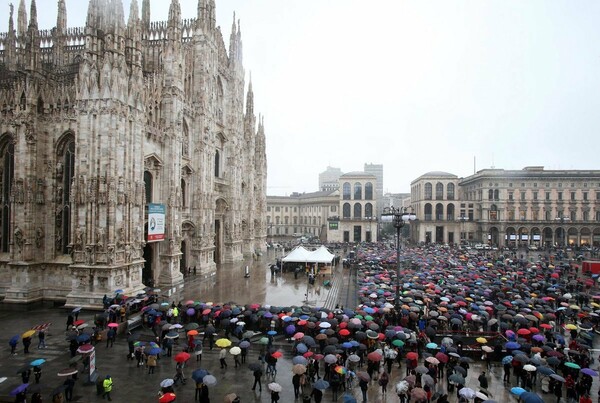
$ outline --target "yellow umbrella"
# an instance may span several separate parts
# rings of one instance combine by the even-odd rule
[[[487,339],[483,337],[480,337],[476,339],[477,342],[481,344],[483,344],[487,343]]]
[[[569,308],[573,310],[578,310],[581,308],[577,305],[570,305]]]
[[[22,338],[28,338],[34,335],[37,332],[34,330],[29,330],[27,331],[22,334]]]
[[[572,330],[576,330],[577,328],[577,326],[573,324],[568,324],[564,327],[567,329]]]
[[[229,347],[232,344],[230,340],[223,338],[219,339],[215,342],[215,343],[218,347],[223,348]]]
[[[593,302],[592,301],[591,306],[596,308],[600,308],[600,304]]]

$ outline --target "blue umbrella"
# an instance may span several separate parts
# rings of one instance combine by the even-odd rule
[[[540,396],[535,393],[531,392],[527,392],[523,393],[519,396],[521,401],[524,403],[544,403],[544,400]]]
[[[15,396],[20,393],[26,391],[29,385],[28,383],[25,383],[20,385],[11,391],[10,394],[11,396]]]
[[[115,294],[123,294],[124,292],[125,291],[121,289],[117,289],[116,291],[115,289]]]
[[[520,348],[522,346],[519,343],[515,342],[507,342],[504,347],[507,349],[510,349],[515,350]]]
[[[196,369],[192,374],[192,379],[197,382],[201,382],[202,380],[205,376],[211,374],[205,369],[199,368],[201,369]]]
[[[293,318],[289,316],[287,316],[283,318],[284,323],[285,322],[288,322],[292,321]]]
[[[90,335],[88,334],[82,334],[76,337],[76,341],[79,343],[85,342],[90,340]]]
[[[239,343],[239,347],[242,348],[246,348],[250,347],[250,342],[246,340],[243,340],[243,341]]]
[[[304,344],[303,343],[299,343],[296,347],[296,349],[299,353],[303,354],[307,352],[308,351],[308,347]]]
[[[37,359],[33,361],[29,364],[32,366],[38,366],[46,362],[46,360],[44,359]]]
[[[313,386],[315,389],[324,390],[330,387],[329,382],[326,381],[322,379],[320,379],[316,381]]]
[[[154,347],[156,348],[152,348],[148,351],[148,355],[157,355],[161,353],[162,351],[162,349],[160,348],[158,348]]]
[[[292,362],[294,365],[297,364],[307,365],[308,361],[305,357],[301,356],[295,356],[292,361]]]
[[[348,349],[353,347],[353,344],[350,342],[344,342],[342,345],[343,348]]]
[[[271,330],[267,332],[267,335],[273,336],[277,334],[277,332],[273,330]]]
[[[505,365],[503,364],[508,364],[512,362],[513,360],[513,356],[509,355],[507,356],[505,356],[502,360],[502,364]]]
[[[550,368],[546,366],[539,366],[537,369],[538,373],[539,373],[543,375],[551,375],[555,373],[555,371]]]
[[[527,391],[523,388],[519,387],[513,387],[512,389],[511,387],[510,393],[512,393],[512,394],[520,397],[522,394],[526,392]]]
[[[286,333],[289,335],[291,335],[295,333],[296,331],[296,327],[293,325],[288,325],[285,329]]]
[[[20,337],[19,335],[16,335],[14,336],[10,339],[9,344],[15,344],[19,341]]]
[[[343,397],[343,403],[357,403],[357,402],[356,398],[351,395],[347,394],[344,394]]]

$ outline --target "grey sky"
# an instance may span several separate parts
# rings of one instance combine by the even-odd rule
[[[268,165],[268,195],[317,190],[318,175],[328,164],[346,171],[362,170],[364,163],[384,163],[384,191],[409,191],[409,182],[427,171],[444,170],[465,177],[473,172],[475,156],[478,169],[491,167],[517,169],[530,165],[569,169],[598,169],[600,111],[600,1],[506,0],[490,1],[306,0],[217,0],[217,18],[227,45],[234,12],[241,21],[244,60],[247,76],[251,70],[256,111],[265,115]],[[85,21],[88,0],[66,0],[69,26],[82,26]],[[57,0],[37,0],[40,28],[55,26]],[[170,0],[151,0],[152,20],[166,20]],[[195,17],[197,0],[180,0],[184,18]],[[6,32],[9,0],[0,0],[0,31]],[[130,0],[123,0],[127,19]]]

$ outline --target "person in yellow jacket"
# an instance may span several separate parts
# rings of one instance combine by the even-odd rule
[[[104,392],[102,396],[103,399],[108,398],[109,401],[113,401],[110,395],[110,393],[112,390],[113,384],[111,376],[107,374],[103,382],[103,384]]]
[[[172,313],[173,318],[174,322],[174,323],[178,323],[179,319],[179,309],[176,307],[174,307]]]

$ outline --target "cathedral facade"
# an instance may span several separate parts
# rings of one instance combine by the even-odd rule
[[[215,271],[219,263],[238,261],[265,248],[266,166],[264,121],[255,117],[251,82],[246,93],[240,25],[234,20],[228,50],[215,20],[215,0],[198,0],[197,18],[182,19],[178,0],[171,1],[167,22],[151,22],[149,0],[143,0],[140,16],[137,0],[132,1],[127,23],[121,0],[90,0],[85,27],[68,27],[65,0],[59,0],[56,27],[51,30],[38,29],[36,1],[32,0],[28,15],[25,3],[21,0],[15,21],[11,4],[8,33],[0,34],[0,295],[8,304],[44,300],[66,301],[67,306],[98,306],[105,294],[112,295],[118,288],[132,296],[149,284],[168,292],[183,286],[182,270],[193,266],[202,276]],[[164,240],[148,242],[148,204],[164,206]]]

